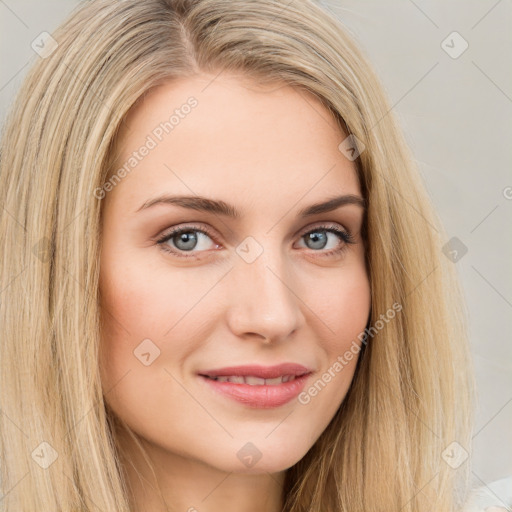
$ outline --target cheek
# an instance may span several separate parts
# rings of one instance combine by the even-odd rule
[[[311,416],[318,418],[319,423],[316,427],[322,429],[326,427],[343,400],[351,384],[360,352],[362,334],[366,328],[371,305],[371,297],[370,284],[365,267],[360,261],[345,267],[333,278],[321,281],[324,286],[315,288],[318,292],[309,294],[307,302],[314,314],[309,319],[318,326],[317,331],[322,333],[321,351],[323,355],[321,367],[317,375],[299,396],[299,403],[306,408]],[[310,435],[314,438],[314,430]]]
[[[327,334],[325,338],[325,347],[331,358],[346,350],[346,346],[350,344],[366,328],[371,305],[370,283],[364,266],[358,263],[343,269],[338,276],[323,282],[324,285],[321,292],[312,297],[312,308],[324,325],[324,330]]]
[[[127,247],[118,251],[107,246],[101,264],[100,287],[102,299],[102,308],[105,312],[105,319],[112,329],[106,329],[114,339],[121,337],[133,339],[160,338],[186,313],[201,290],[195,291],[198,283],[192,283],[180,269],[171,270],[160,265],[155,260],[155,255],[148,248],[149,257],[144,251]]]
[[[106,243],[102,252],[100,279],[101,312],[102,318],[100,364],[102,371],[102,381],[104,389],[109,389],[117,383],[126,372],[130,371],[130,378],[140,370],[141,362],[134,353],[145,339],[153,340],[158,348],[160,332],[166,327],[158,323],[157,319],[166,318],[165,311],[173,311],[173,305],[168,302],[172,299],[172,294],[164,298],[164,289],[160,281],[152,275],[150,267],[139,260],[128,247],[124,247],[112,236]],[[172,318],[168,316],[168,321],[172,323]]]
[[[183,294],[175,288],[173,293],[167,293],[167,283],[162,281],[161,272],[158,279],[151,275],[151,269],[135,264],[131,267],[118,265],[115,269],[103,268],[105,279],[100,283],[101,297],[102,325],[100,351],[100,364],[101,380],[106,402],[115,413],[138,432],[149,422],[156,424],[165,424],[165,413],[163,408],[152,407],[153,402],[163,404],[169,401],[178,405],[183,397],[173,388],[169,386],[169,374],[165,372],[165,348],[162,342],[163,333],[169,330],[182,316],[182,303],[176,298]],[[181,360],[186,357],[186,344],[175,343],[172,348],[173,359]],[[138,273],[132,269],[145,269]]]
[[[155,386],[155,379],[164,379],[170,377],[160,368],[164,361],[178,368],[196,348],[195,341],[201,328],[200,318],[213,318],[215,302],[204,298],[210,288],[220,279],[213,271],[206,275],[188,274],[182,269],[162,268],[148,258],[144,260],[128,250],[116,255],[108,251],[102,261],[100,280],[102,323],[100,359],[103,386],[107,389],[113,386],[130,370],[130,379],[139,378],[142,387]],[[150,361],[157,356],[149,367],[145,367],[138,357],[148,352]]]

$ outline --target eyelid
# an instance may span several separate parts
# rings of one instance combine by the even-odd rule
[[[336,230],[351,235],[351,231],[347,228],[339,223],[331,221],[318,221],[302,229],[298,232],[297,236],[302,236],[316,230],[316,229],[321,230],[327,230],[331,229]]]

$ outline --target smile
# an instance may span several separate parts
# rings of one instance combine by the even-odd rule
[[[294,375],[284,375],[280,377],[266,379],[254,376],[228,376],[206,377],[219,382],[228,382],[236,384],[247,384],[253,386],[276,386],[293,380],[297,377]]]
[[[209,392],[213,392],[214,397],[220,397],[224,400],[227,398],[230,402],[234,401],[241,405],[257,409],[267,409],[280,407],[294,400],[303,390],[307,380],[312,374],[309,373],[298,376],[288,375],[266,379],[249,375],[243,376],[216,376],[214,377],[202,375],[197,376],[207,385]]]

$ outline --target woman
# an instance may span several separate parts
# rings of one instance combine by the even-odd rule
[[[454,511],[464,499],[471,423],[471,377],[461,301],[451,263],[440,251],[445,239],[383,92],[366,60],[335,19],[312,1],[154,0],[94,0],[84,4],[42,45],[49,49],[28,76],[8,120],[1,146],[2,254],[1,433],[4,510],[127,511],[203,510],[286,511]]]

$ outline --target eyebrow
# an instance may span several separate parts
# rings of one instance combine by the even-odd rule
[[[147,201],[135,211],[138,212],[144,210],[156,205],[174,205],[194,210],[217,214],[236,219],[242,218],[241,212],[231,205],[221,200],[214,200],[199,196],[182,196],[162,195]],[[350,194],[337,196],[322,202],[316,203],[302,209],[298,212],[298,216],[303,218],[314,215],[329,212],[346,205],[355,205],[365,209],[365,202],[363,198],[359,196]]]

